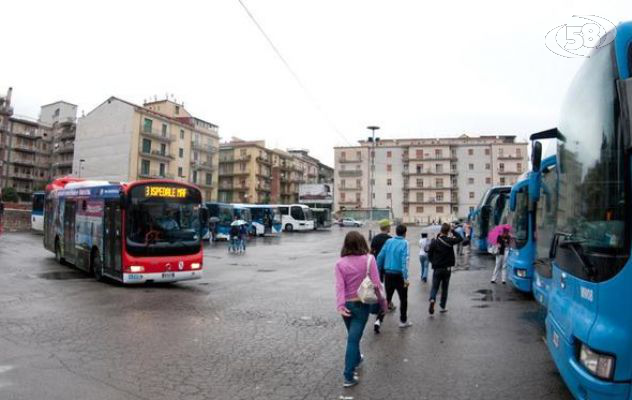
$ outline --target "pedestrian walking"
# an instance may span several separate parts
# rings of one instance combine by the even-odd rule
[[[463,255],[463,248],[465,237],[466,237],[464,227],[460,224],[459,223],[454,230],[456,234],[458,234],[463,240],[459,243],[457,245],[457,255],[459,256]]]
[[[413,325],[407,318],[407,290],[409,285],[408,276],[409,248],[408,243],[405,238],[407,227],[399,224],[396,228],[396,237],[387,240],[378,256],[378,267],[385,270],[385,282],[387,302],[391,303],[394,292],[397,292],[400,302],[400,328],[406,328]]]
[[[428,256],[427,251],[431,242],[426,232],[421,232],[421,238],[419,242],[420,249],[419,253],[421,276],[421,281],[426,284],[427,278],[429,266],[429,260]]]
[[[429,301],[429,314],[434,314],[435,305],[436,299],[439,289],[441,290],[440,309],[441,313],[447,312],[447,303],[449,284],[452,269],[455,265],[455,255],[453,246],[458,244],[463,240],[451,227],[447,222],[441,225],[441,230],[437,238],[432,240],[428,251],[430,262],[432,263],[433,273],[432,286]],[[453,235],[449,236],[450,232]]]
[[[356,374],[356,370],[363,360],[360,348],[360,342],[369,316],[371,305],[363,303],[358,296],[358,291],[364,279],[368,276],[376,289],[377,298],[382,310],[386,310],[386,303],[380,281],[375,258],[371,255],[365,238],[358,231],[351,231],[346,235],[341,252],[341,256],[335,267],[337,310],[342,316],[348,334],[343,375],[343,387],[351,387],[359,383]]]
[[[241,224],[239,227],[239,241],[238,239],[239,247],[239,252],[241,253],[245,253],[246,249],[246,243],[248,236],[248,231],[247,224]]]
[[[509,246],[510,240],[509,230],[505,227],[497,239],[497,252],[495,255],[495,265],[491,280],[491,284],[495,284],[499,273],[502,269],[501,275],[502,283],[506,285],[506,275],[507,271],[506,260],[506,253]]]
[[[378,222],[381,232],[372,238],[370,246],[372,255],[377,258],[386,241],[391,238],[390,234],[391,222],[387,219],[383,219]],[[376,319],[374,323],[374,333],[379,334],[380,332],[381,324],[383,321],[385,313],[377,306],[374,306],[371,311],[372,314],[376,314]],[[384,269],[379,269],[380,282],[384,282]],[[391,302],[388,305],[388,309],[392,311],[394,308]]]

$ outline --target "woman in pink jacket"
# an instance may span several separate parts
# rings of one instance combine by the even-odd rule
[[[360,350],[360,341],[369,316],[371,305],[362,303],[359,299],[357,293],[361,283],[367,275],[367,257],[369,257],[369,276],[376,288],[380,306],[384,312],[387,307],[380,281],[375,258],[371,255],[365,238],[358,231],[351,231],[346,235],[341,253],[341,257],[337,262],[335,268],[337,304],[337,310],[342,316],[348,333],[344,373],[344,387],[352,387],[358,383],[355,371],[362,361],[362,356]]]

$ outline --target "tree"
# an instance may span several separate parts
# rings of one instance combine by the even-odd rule
[[[11,187],[7,187],[2,189],[1,196],[3,201],[12,202],[18,202],[19,198],[17,193],[14,188]]]

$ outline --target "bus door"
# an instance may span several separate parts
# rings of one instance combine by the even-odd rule
[[[122,218],[119,200],[110,200],[105,202],[104,215],[104,233],[103,242],[104,252],[103,256],[104,264],[104,271],[115,276],[120,276],[122,271],[121,264],[121,251],[122,245],[121,241],[122,233]]]
[[[69,263],[71,259],[74,264],[76,258],[75,241],[76,201],[74,200],[67,199],[64,203],[64,228],[63,232],[64,246],[64,257]]]
[[[264,235],[268,235],[272,234],[273,214],[272,210],[270,209],[265,209],[263,214],[264,218],[263,219],[264,231]]]

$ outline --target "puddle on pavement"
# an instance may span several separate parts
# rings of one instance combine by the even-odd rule
[[[480,305],[474,305],[473,308],[479,308],[483,309],[484,308],[488,308],[491,306],[487,304],[482,304]]]
[[[265,273],[274,272],[276,271],[276,269],[272,269],[260,268],[262,269],[257,269],[257,272],[261,272]]]
[[[62,280],[85,279],[91,279],[88,275],[82,272],[68,271],[58,271],[54,272],[50,272],[44,273],[37,275],[41,278],[48,280]]]

